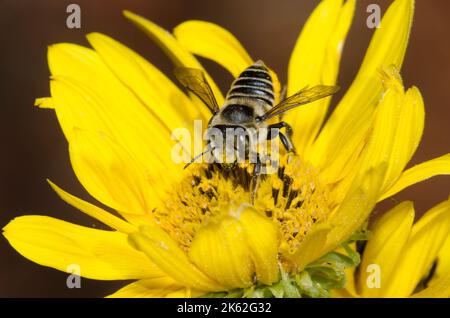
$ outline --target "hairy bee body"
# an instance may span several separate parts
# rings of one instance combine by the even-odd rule
[[[275,98],[274,87],[272,79],[268,69],[262,61],[258,61],[243,71],[233,82],[226,96],[224,103],[216,114],[212,116],[208,125],[208,132],[211,136],[213,131],[221,131],[217,141],[217,136],[209,137],[209,145],[214,149],[222,149],[213,153],[217,160],[228,164],[233,163],[223,158],[224,154],[231,158],[240,162],[248,159],[253,155],[252,164],[261,159],[261,154],[256,156],[257,149],[262,143],[268,139],[267,123],[259,120],[266,112],[274,106]]]
[[[258,61],[248,67],[234,80],[223,104],[219,106],[206,79],[204,74],[201,70],[189,68],[175,68],[175,76],[188,90],[202,100],[207,107],[211,110],[212,116],[208,124],[207,135],[207,146],[205,151],[192,159],[186,166],[187,167],[205,154],[213,154],[214,162],[229,165],[235,162],[223,161],[223,157],[228,158],[238,158],[246,160],[250,158],[250,163],[254,164],[252,179],[252,201],[256,192],[258,177],[264,164],[271,158],[259,151],[264,141],[273,140],[278,136],[281,142],[288,153],[295,153],[294,145],[291,140],[292,132],[290,125],[281,120],[281,115],[287,111],[302,105],[308,104],[336,93],[340,87],[334,86],[318,85],[301,89],[295,94],[275,103],[274,83],[269,71],[262,61]],[[268,121],[273,118],[279,118],[278,122],[269,125]],[[282,133],[280,129],[286,130]]]

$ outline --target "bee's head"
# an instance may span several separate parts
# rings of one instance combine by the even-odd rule
[[[238,125],[232,125],[220,124],[209,127],[207,133],[207,139],[210,144],[218,156],[227,155],[227,158],[243,157],[247,157],[250,147],[250,143],[253,139],[253,135],[251,129],[247,129],[246,127]]]
[[[219,142],[221,141],[225,142],[227,141],[231,142],[233,140],[244,141],[249,138],[249,132],[247,128],[243,126],[237,125],[218,124],[213,126],[209,127],[207,131],[207,139],[210,141],[215,141]]]

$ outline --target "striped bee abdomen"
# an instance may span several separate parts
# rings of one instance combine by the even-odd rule
[[[257,61],[257,62],[243,71],[236,79],[233,83],[227,95],[227,101],[232,102],[236,98],[245,98],[258,100],[264,102],[266,107],[269,108],[273,106],[274,102],[274,95],[272,79],[267,68],[262,61]]]

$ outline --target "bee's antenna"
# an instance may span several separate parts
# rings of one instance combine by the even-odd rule
[[[213,148],[208,145],[208,148],[203,152],[199,154],[193,158],[192,158],[190,162],[185,165],[183,169],[185,169],[191,165],[193,163],[199,158],[203,156],[205,154],[211,151],[213,151],[214,148]]]

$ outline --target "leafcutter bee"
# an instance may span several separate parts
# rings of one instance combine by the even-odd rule
[[[194,162],[199,158],[208,153],[219,162],[223,163],[223,156],[238,150],[243,150],[243,156],[246,160],[251,157],[255,159],[250,163],[254,164],[252,178],[252,201],[257,187],[258,177],[261,173],[261,168],[265,161],[257,151],[257,143],[261,141],[261,132],[264,131],[263,140],[272,140],[277,136],[288,153],[296,153],[291,138],[293,132],[289,124],[281,120],[281,115],[287,111],[299,106],[304,105],[334,94],[339,90],[338,86],[319,85],[311,87],[305,87],[293,95],[286,98],[274,106],[275,98],[273,80],[268,69],[262,61],[257,61],[242,72],[233,82],[223,105],[219,106],[205,77],[204,72],[198,69],[181,67],[175,69],[175,75],[179,82],[189,91],[197,96],[212,111],[212,116],[208,124],[207,135],[207,145],[206,150],[192,159],[185,167]],[[277,116],[280,120],[274,123],[267,123]],[[285,129],[285,133],[281,133],[281,129]],[[237,157],[243,157],[240,152]]]

